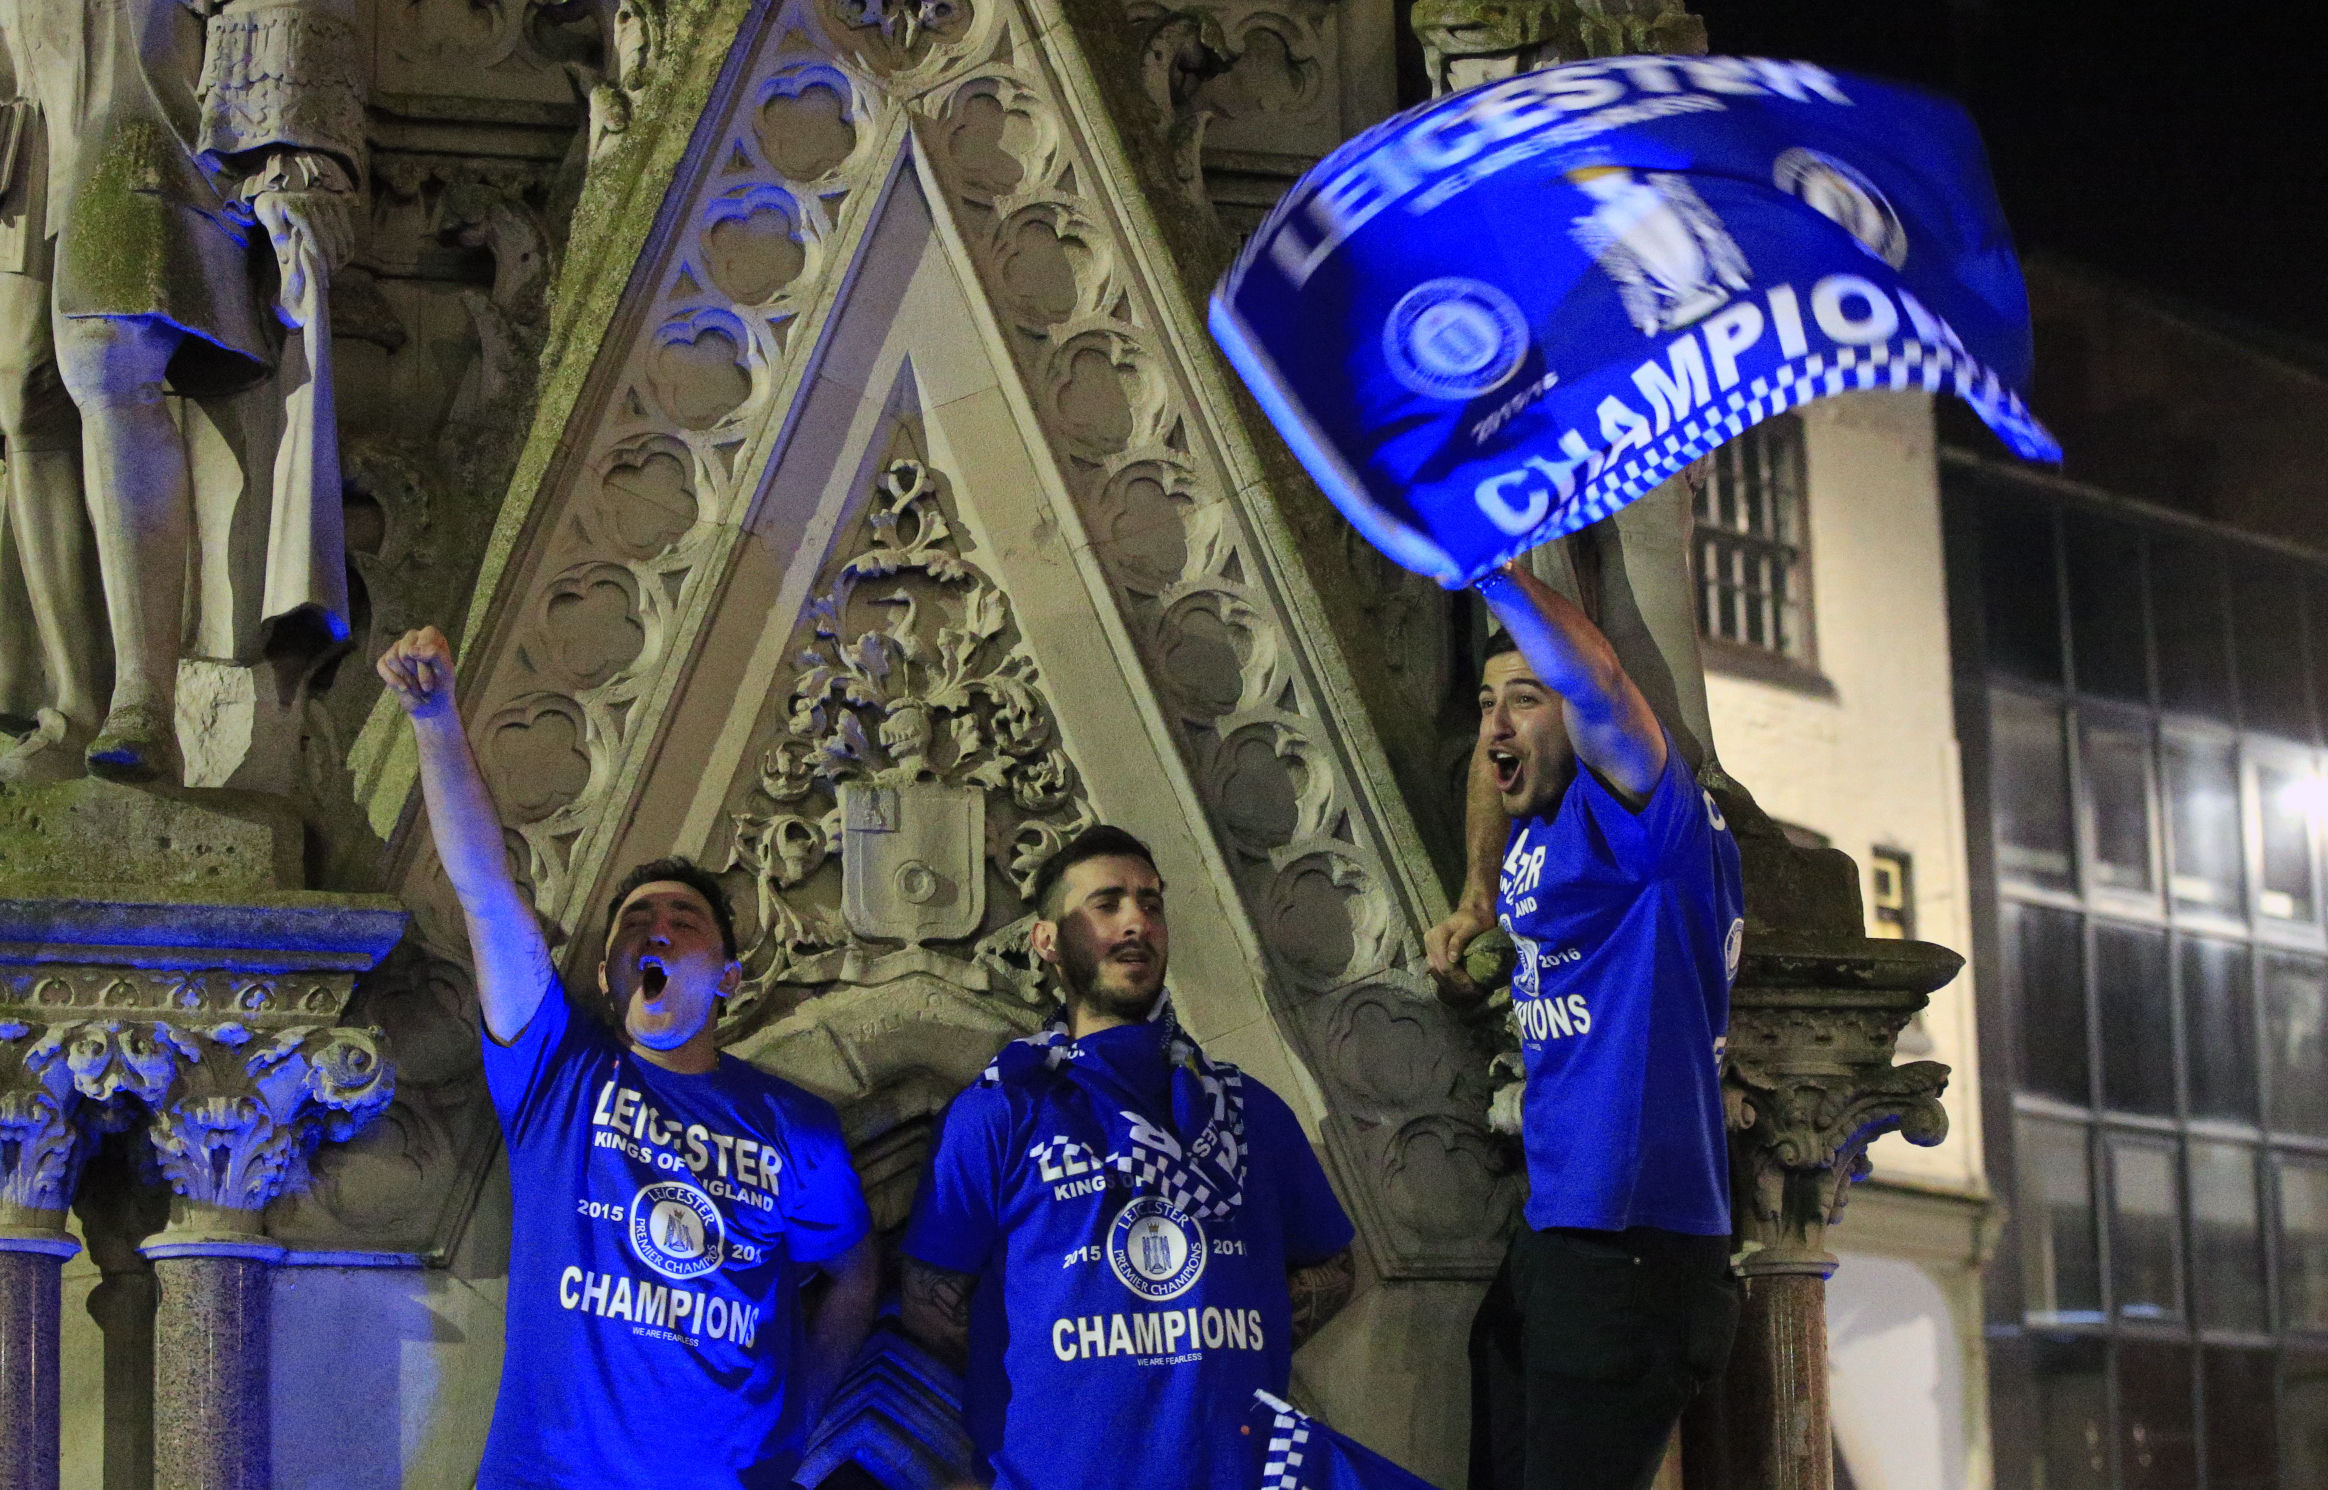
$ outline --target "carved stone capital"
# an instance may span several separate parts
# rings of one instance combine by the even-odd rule
[[[1949,1129],[1940,1101],[1950,1070],[1938,1062],[1891,1063],[1898,1033],[1963,962],[1956,954],[1932,944],[1769,931],[1753,940],[1732,1001],[1725,1093],[1732,1132],[1732,1178],[1735,1225],[1747,1253],[1747,1273],[1830,1272],[1836,1263],[1824,1248],[1824,1229],[1839,1220],[1851,1185],[1869,1172],[1866,1150],[1875,1139],[1895,1129],[1920,1146],[1938,1144]]]
[[[94,1136],[147,1122],[157,1160],[180,1198],[181,1226],[246,1235],[259,1230],[258,1209],[304,1176],[306,1157],[320,1142],[347,1138],[388,1104],[394,1073],[374,1030],[333,1028],[352,995],[354,979],[393,944],[405,917],[383,898],[234,888],[216,899],[183,892],[133,900],[38,894],[51,886],[0,878],[0,1227],[59,1227]]]
[[[321,1142],[349,1139],[388,1106],[394,1090],[394,1064],[381,1052],[379,1031],[351,1028],[287,1029],[265,1040],[231,1023],[208,1028],[186,1042],[168,1089],[154,1106],[150,1135],[159,1168],[182,1203],[171,1231],[257,1232],[260,1209],[306,1177],[306,1159]]]
[[[89,1145],[75,1118],[78,1096],[60,1044],[53,1036],[19,1019],[0,1020],[0,1228],[58,1231]]]

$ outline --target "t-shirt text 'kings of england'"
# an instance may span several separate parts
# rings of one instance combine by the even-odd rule
[[[602,1086],[593,1108],[594,1146],[622,1149],[635,1161],[673,1172],[684,1170],[696,1176],[709,1196],[739,1201],[765,1211],[775,1211],[783,1159],[775,1148],[751,1136],[716,1132],[699,1123],[682,1124],[664,1117],[638,1091],[610,1080]]]

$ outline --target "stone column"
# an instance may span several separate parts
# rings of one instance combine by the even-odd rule
[[[352,996],[356,975],[376,964],[400,936],[406,916],[391,898],[298,891],[300,824],[281,804],[232,793],[148,793],[92,779],[34,788],[0,786],[0,1163],[12,1162],[0,1206],[0,1365],[0,1490],[57,1484],[55,1373],[58,1259],[11,1243],[73,1249],[61,1228],[91,1131],[140,1125],[173,1196],[168,1225],[145,1244],[159,1288],[154,1374],[155,1484],[167,1490],[268,1490],[267,1305],[271,1265],[283,1251],[263,1235],[262,1207],[305,1178],[307,1156],[321,1143],[350,1138],[389,1103],[394,1075],[375,1031],[332,1027]],[[18,1470],[19,1438],[32,1456]]]
[[[1749,930],[1732,1004],[1725,1092],[1732,1131],[1732,1186],[1737,1268],[1746,1289],[1740,1329],[1726,1381],[1686,1434],[1690,1490],[1832,1490],[1833,1443],[1828,1411],[1825,1281],[1838,1264],[1824,1246],[1825,1228],[1839,1220],[1851,1185],[1868,1174],[1867,1146],[1894,1129],[1923,1146],[1941,1142],[1949,1125],[1939,1100],[1950,1070],[1937,1062],[1891,1063],[1899,1031],[1963,965],[1960,955],[1933,944],[1866,937],[1856,864],[1840,851],[1798,849],[1739,791],[1722,795],[1744,862]]]
[[[60,1273],[62,1262],[78,1251],[78,1244],[58,1228],[9,1228],[0,1232],[0,1490],[55,1490],[59,1483],[59,1355]]]
[[[55,1490],[59,1483],[59,1331],[61,1266],[80,1246],[65,1230],[66,1210],[88,1144],[76,1120],[79,1099],[59,1041],[24,1020],[0,1019],[0,1490]]]
[[[378,1047],[376,1031],[287,1027],[265,1041],[238,1021],[179,1037],[185,1058],[153,1113],[149,1134],[156,1159],[175,1196],[169,1225],[140,1249],[154,1265],[158,1297],[155,1333],[154,1449],[156,1490],[268,1490],[272,1482],[269,1435],[269,1312],[272,1268],[285,1251],[263,1235],[262,1208],[304,1177],[306,1156],[321,1142],[349,1138],[385,1108],[393,1092],[391,1069]]]

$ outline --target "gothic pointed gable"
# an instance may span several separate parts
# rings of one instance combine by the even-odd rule
[[[1153,842],[1172,888],[1175,995],[1198,1037],[1274,1085],[1315,1123],[1372,1259],[1390,1277],[1483,1276],[1513,1201],[1464,1035],[1420,976],[1420,932],[1443,903],[1348,667],[1162,226],[1174,197],[1145,191],[1086,48],[1122,38],[1028,0],[795,0],[757,9],[687,8],[690,24],[732,19],[714,80],[709,32],[668,17],[661,53],[584,194],[537,424],[467,624],[460,686],[480,753],[541,912],[569,937],[596,938],[596,901],[629,863],[676,850],[728,869],[748,908],[752,987],[730,1014],[731,1048],[828,1091],[867,1158],[933,1104],[928,1071],[954,1079],[1032,1017],[1021,938],[1032,866],[1083,820],[1116,820]],[[446,957],[452,920],[418,826],[407,827],[396,875]],[[385,714],[366,752],[374,809],[414,823]],[[652,232],[617,211],[626,173],[670,160]],[[606,287],[622,241],[637,249],[619,300]],[[583,987],[595,958],[570,945],[566,971]]]

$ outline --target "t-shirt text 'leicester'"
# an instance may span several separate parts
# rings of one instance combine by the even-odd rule
[[[1091,1103],[1110,1099],[1162,1128],[1173,1109],[1160,1029],[1130,1024],[1080,1039],[1079,1079],[971,1087],[953,1101],[903,1246],[907,1253],[935,1267],[975,1275],[965,1413],[978,1451],[991,1462],[996,1490],[1248,1490],[1255,1467],[1238,1431],[1256,1388],[1284,1392],[1291,1353],[1287,1267],[1315,1265],[1347,1247],[1354,1233],[1296,1119],[1280,1098],[1249,1076],[1243,1079],[1246,1164],[1242,1201],[1223,1217],[1202,1220],[1156,1194],[1131,1194],[1121,1174],[1102,1164],[1110,1140]]]
[[[786,1485],[801,1451],[798,1395],[787,1381],[798,1352],[800,1267],[840,1256],[871,1224],[834,1112],[822,1100],[727,1056],[712,1073],[678,1074],[637,1058],[594,1022],[575,1016],[562,990],[553,986],[515,1042],[484,1042],[487,1082],[507,1140],[514,1206],[503,1377],[478,1483],[481,1490],[543,1490],[623,1484],[751,1490]]]
[[[1665,768],[1638,812],[1626,807],[1590,771],[1581,768],[1553,814],[1515,822],[1501,867],[1497,916],[1518,947],[1512,994],[1525,1068],[1521,1127],[1531,1190],[1524,1214],[1530,1226],[1619,1230],[1639,1225],[1699,1236],[1729,1234],[1728,1171],[1720,1069],[1743,930],[1739,855],[1726,821],[1669,740]]]

